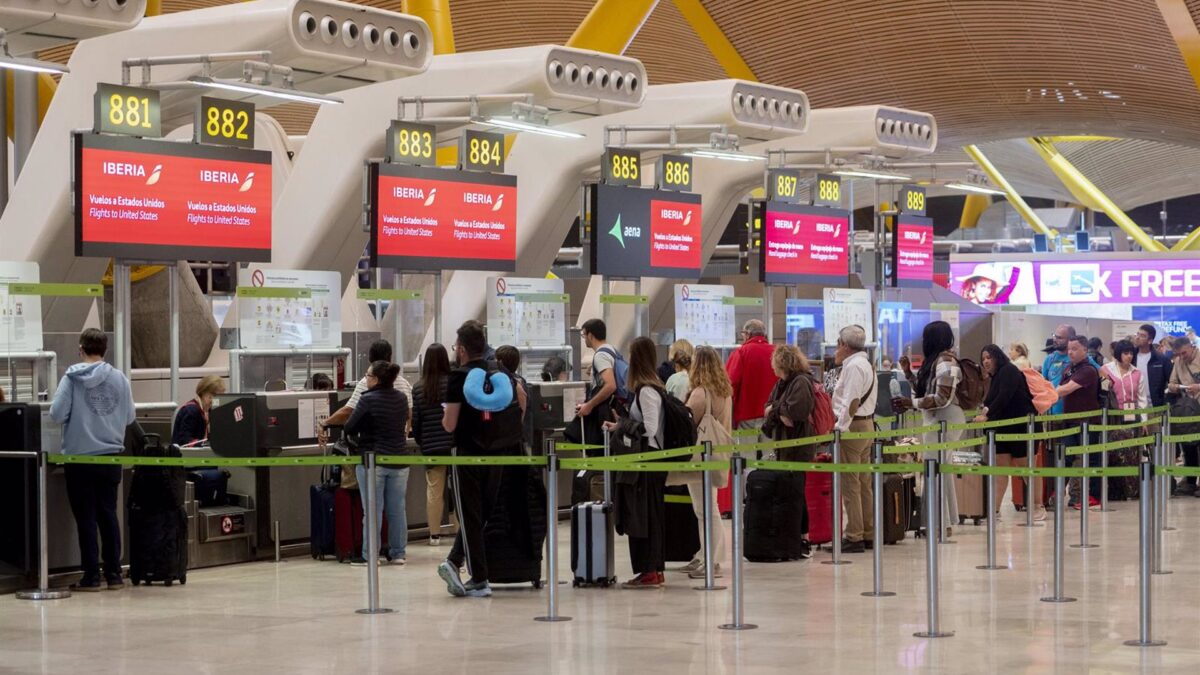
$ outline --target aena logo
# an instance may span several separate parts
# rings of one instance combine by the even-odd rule
[[[618,214],[615,224],[609,232],[610,235],[617,239],[623,249],[625,245],[621,221],[621,215]]]

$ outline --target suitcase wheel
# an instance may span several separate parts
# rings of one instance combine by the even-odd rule
[[[131,578],[131,582],[133,586],[139,586],[141,582],[141,578]]]
[[[164,585],[165,587],[169,587],[173,585],[173,580],[169,579],[165,579],[167,580],[164,580]]]
[[[958,524],[961,525],[965,524],[966,518],[965,516],[959,516],[958,519]]]
[[[185,585],[186,583],[186,576],[181,576],[178,581],[179,581],[180,585]]]
[[[977,517],[973,519],[973,524],[976,526],[980,526],[983,519],[978,517]]]
[[[543,587],[543,581],[539,580],[535,580],[537,581],[532,581],[531,584],[534,589],[541,590]]]

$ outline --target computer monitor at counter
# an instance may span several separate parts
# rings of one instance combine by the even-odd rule
[[[342,393],[331,391],[287,391],[262,393],[227,393],[215,397],[210,415],[210,445],[214,455],[226,457],[259,457],[277,454],[286,448],[317,445],[317,424],[343,405]]]

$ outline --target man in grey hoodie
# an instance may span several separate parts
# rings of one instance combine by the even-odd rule
[[[60,382],[50,409],[51,418],[64,425],[62,451],[69,455],[115,455],[123,451],[126,427],[135,421],[135,410],[128,379],[104,360],[108,343],[106,334],[98,329],[86,329],[80,336],[80,353],[83,361],[70,367]],[[115,590],[122,589],[120,526],[117,511],[117,496],[123,469],[117,465],[66,464],[65,474],[68,497],[77,526],[83,576],[71,589],[84,591]],[[103,547],[104,581],[102,585],[97,529]]]

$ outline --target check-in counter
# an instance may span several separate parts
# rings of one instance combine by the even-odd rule
[[[529,388],[526,421],[528,437],[532,439],[532,454],[543,455],[546,440],[562,440],[562,434],[568,422],[575,417],[575,405],[584,402],[587,382],[529,382]],[[560,510],[571,508],[571,489],[574,472],[560,471],[558,475],[557,504]],[[580,453],[563,453],[562,458],[580,458]],[[602,439],[586,439],[590,443],[602,444]]]

